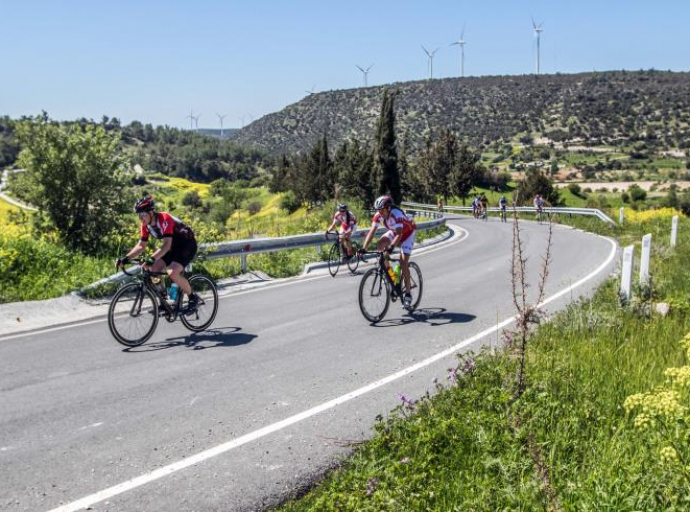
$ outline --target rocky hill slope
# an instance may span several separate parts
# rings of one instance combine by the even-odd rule
[[[627,145],[643,139],[662,149],[686,149],[690,144],[690,73],[650,71],[633,72],[621,71],[572,74],[454,78],[397,83],[386,86],[330,91],[310,95],[278,112],[265,116],[232,135],[236,141],[261,147],[273,153],[287,153],[306,150],[326,131],[332,145],[353,138],[368,142],[373,138],[384,87],[397,91],[396,108],[398,134],[407,133],[413,150],[422,146],[430,132],[449,127],[474,145],[532,137],[547,137],[548,141]]]

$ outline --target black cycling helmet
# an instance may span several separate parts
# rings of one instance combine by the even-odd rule
[[[374,207],[376,210],[380,210],[393,205],[393,201],[391,197],[392,196],[386,195],[378,197],[374,203]]]
[[[339,203],[337,207],[339,211],[346,211],[348,208],[346,203]]]
[[[155,203],[152,196],[148,195],[143,198],[139,200],[135,204],[135,213],[139,214],[145,212],[153,211],[155,207]]]

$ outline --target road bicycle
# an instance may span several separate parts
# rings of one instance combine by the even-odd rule
[[[500,215],[501,219],[501,222],[507,222],[507,212],[505,207],[501,207]]]
[[[178,289],[177,297],[173,301],[169,301],[165,283],[166,273],[142,269],[138,276],[123,269],[124,274],[134,277],[134,282],[125,285],[116,292],[111,302],[108,313],[108,323],[111,333],[119,343],[128,347],[136,347],[146,342],[155,332],[160,317],[164,317],[168,322],[173,323],[179,318],[185,327],[194,332],[199,332],[208,328],[214,320],[218,309],[218,293],[215,283],[209,278],[200,274],[193,275],[188,280],[193,291],[199,297],[196,309],[188,312],[188,300],[182,290]],[[142,264],[145,260],[139,259],[131,262]]]
[[[488,219],[488,209],[486,206],[482,206],[480,213],[479,218],[485,221],[489,220]]]
[[[399,260],[391,258],[387,251],[374,251],[378,256],[378,264],[364,274],[359,289],[359,305],[364,318],[373,323],[377,323],[383,319],[388,310],[391,301],[402,300],[404,283],[395,283],[387,271],[385,264],[387,260],[391,262],[398,262]],[[423,280],[421,270],[416,262],[410,262],[409,266],[412,301],[409,306],[404,307],[409,311],[413,311],[418,307],[421,300],[423,289]],[[405,280],[401,276],[401,281]]]
[[[330,236],[335,236],[335,240],[328,253],[328,266],[331,276],[335,277],[338,271],[340,266],[343,262],[347,263],[348,268],[353,275],[356,272],[361,259],[358,253],[359,246],[356,241],[351,240],[352,250],[352,254],[348,256],[346,247],[344,245],[342,235],[337,232],[326,232],[326,238],[330,240]]]

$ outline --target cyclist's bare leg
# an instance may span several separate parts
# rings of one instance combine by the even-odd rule
[[[377,247],[378,251],[382,251],[390,246],[391,242],[391,240],[387,237],[383,237],[379,239]],[[384,262],[384,264],[386,269],[390,268],[390,264],[388,259],[387,258]]]
[[[401,268],[406,292],[411,294],[411,281],[409,268],[410,254],[405,254],[401,252],[400,257]]]
[[[348,255],[352,255],[353,252],[351,240],[351,233],[346,233],[348,234],[344,234],[342,240],[345,247]]]
[[[192,290],[188,280],[186,278],[183,273],[184,269],[181,264],[176,262],[172,262],[170,266],[168,267],[167,272],[171,280],[176,283],[185,294],[191,296]],[[162,263],[165,263],[160,260]]]

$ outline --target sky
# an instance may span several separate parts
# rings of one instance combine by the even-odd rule
[[[428,59],[421,47],[438,49],[433,62],[434,78],[456,77],[460,72],[459,46],[450,46],[465,30],[465,76],[529,74],[535,72],[536,44],[531,19],[544,24],[541,39],[541,73],[651,69],[682,71],[690,70],[690,1],[592,0],[472,0],[347,0],[337,1],[259,0],[135,0],[100,1],[94,0],[0,0],[0,114],[15,118],[47,111],[53,119],[119,117],[123,123],[134,121],[188,128],[190,111],[199,116],[199,128],[220,128],[217,114],[225,115],[224,127],[239,127],[300,100],[309,93],[363,86],[363,75],[355,66],[371,67],[368,78],[369,86],[428,78]]]

